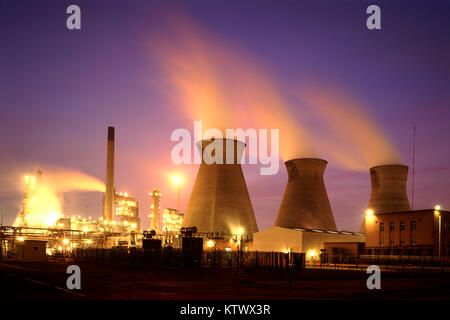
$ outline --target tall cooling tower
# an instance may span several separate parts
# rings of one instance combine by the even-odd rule
[[[223,232],[226,234],[235,234],[241,227],[245,234],[251,235],[258,230],[253,210],[240,162],[245,147],[245,143],[235,140],[227,139],[213,139],[211,140],[202,140],[198,145],[201,152],[207,154],[215,148],[210,154],[218,159],[222,159],[223,164],[213,163],[211,157],[204,156],[201,163],[187,207],[183,221],[183,227],[191,227],[195,226],[199,232]],[[227,154],[227,150],[232,151]]]
[[[368,209],[371,209],[375,213],[398,212],[411,210],[406,191],[406,187],[408,171],[408,167],[404,165],[399,165],[384,165],[372,167],[370,170],[371,180],[371,194],[368,206]],[[364,218],[361,225],[360,232],[365,233],[365,218]]]
[[[404,165],[382,165],[380,166],[372,167],[370,170],[372,188],[368,208],[372,209],[374,213],[410,211],[410,206],[406,191],[406,187],[408,172],[408,167]]]
[[[327,161],[321,159],[309,158],[301,158],[287,161],[285,163],[288,173],[288,181],[275,223],[275,226],[294,228],[299,228],[329,230],[336,231],[336,226],[324,182],[323,177]]]

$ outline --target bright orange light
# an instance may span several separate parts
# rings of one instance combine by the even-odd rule
[[[367,209],[366,211],[366,215],[368,216],[372,216],[374,213],[375,212],[371,209]]]
[[[172,179],[175,184],[179,186],[180,184],[181,186],[182,181],[180,177],[178,176],[174,176]]]
[[[315,257],[317,254],[315,250],[309,250],[308,252],[308,256],[313,257]]]
[[[242,235],[244,233],[244,229],[241,227],[237,229],[239,230],[237,231],[239,235]]]
[[[434,208],[434,210],[438,211],[441,210],[441,206],[440,205],[436,205]]]

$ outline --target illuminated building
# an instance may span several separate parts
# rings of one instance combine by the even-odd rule
[[[159,188],[154,188],[152,192],[148,194],[151,196],[150,212],[149,216],[150,220],[150,230],[160,231],[160,211],[161,209],[160,204],[160,200],[161,194]]]
[[[169,232],[177,232],[181,230],[184,214],[179,212],[177,209],[169,208],[165,208],[163,214],[163,230]]]
[[[307,263],[317,259],[322,249],[326,248],[325,244],[332,246],[337,243],[342,244],[346,244],[352,246],[359,246],[363,245],[365,238],[364,234],[347,231],[324,230],[316,229],[294,228],[287,228],[276,226],[253,234],[253,250],[263,252],[284,252],[305,253]]]
[[[441,210],[439,206],[434,209],[380,213],[374,212],[370,215],[366,215],[365,223],[366,233],[366,248],[369,254],[391,255],[433,256],[450,256],[450,237],[448,236],[450,229],[450,212]]]
[[[118,224],[123,227],[122,230],[134,231],[136,232],[140,230],[139,207],[138,202],[133,198],[129,196],[125,191],[125,193],[119,192],[121,193],[115,193],[114,199],[115,207],[115,216],[119,218]],[[115,221],[111,222],[114,223]]]

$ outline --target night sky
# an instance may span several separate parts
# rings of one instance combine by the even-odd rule
[[[413,126],[417,128],[414,209],[430,208],[439,203],[443,209],[450,209],[450,128],[450,1],[383,1],[223,0],[71,1],[46,1],[0,0],[0,151],[0,214],[4,214],[4,224],[11,224],[18,212],[22,195],[20,180],[22,175],[41,168],[44,172],[55,167],[74,169],[105,180],[107,126],[116,126],[116,191],[126,191],[139,201],[143,226],[148,227],[149,192],[157,185],[163,194],[162,207],[176,207],[177,193],[169,177],[175,173],[183,175],[182,208],[186,207],[198,165],[173,165],[170,158],[172,131],[177,128],[193,129],[193,122],[170,97],[171,90],[161,72],[161,63],[154,51],[162,38],[176,47],[178,43],[171,30],[171,25],[182,16],[210,35],[215,41],[237,49],[254,58],[270,72],[273,82],[284,91],[291,93],[313,84],[318,88],[338,87],[363,101],[370,110],[371,118],[399,152],[403,163],[411,167]],[[358,230],[370,193],[369,166],[366,171],[342,167],[329,159],[325,181],[338,230]],[[244,165],[243,169],[259,228],[265,229],[273,225],[287,179],[283,164],[276,176],[260,176],[258,166]],[[101,217],[101,194],[97,192],[64,194],[66,214],[84,214],[87,202],[92,216]],[[289,109],[293,118],[303,122],[312,135],[332,137],[327,132],[327,124],[310,115],[309,109],[290,100]],[[82,30],[70,31],[66,29],[66,7],[74,3],[81,7]],[[382,29],[374,31],[365,27],[366,9],[371,3],[381,6]],[[411,196],[411,173],[410,169],[407,196]],[[326,150],[319,150],[319,156],[327,158]]]

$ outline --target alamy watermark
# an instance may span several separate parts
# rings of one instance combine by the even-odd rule
[[[225,129],[225,136],[222,131],[216,128],[210,128],[203,132],[203,126],[202,121],[194,121],[194,125],[193,136],[188,129],[180,128],[173,131],[171,137],[171,142],[179,142],[172,148],[171,155],[171,159],[174,164],[201,164],[202,162],[208,164],[246,164],[246,158],[243,148],[248,147],[248,164],[261,164],[260,175],[273,175],[278,172],[280,159],[279,154],[279,129],[258,129],[250,128],[244,131],[242,128],[234,129]],[[212,141],[208,143],[202,144],[202,141]],[[270,135],[270,154],[269,151],[269,133]],[[197,146],[200,152],[194,151]],[[222,153],[225,152],[225,160]]]

